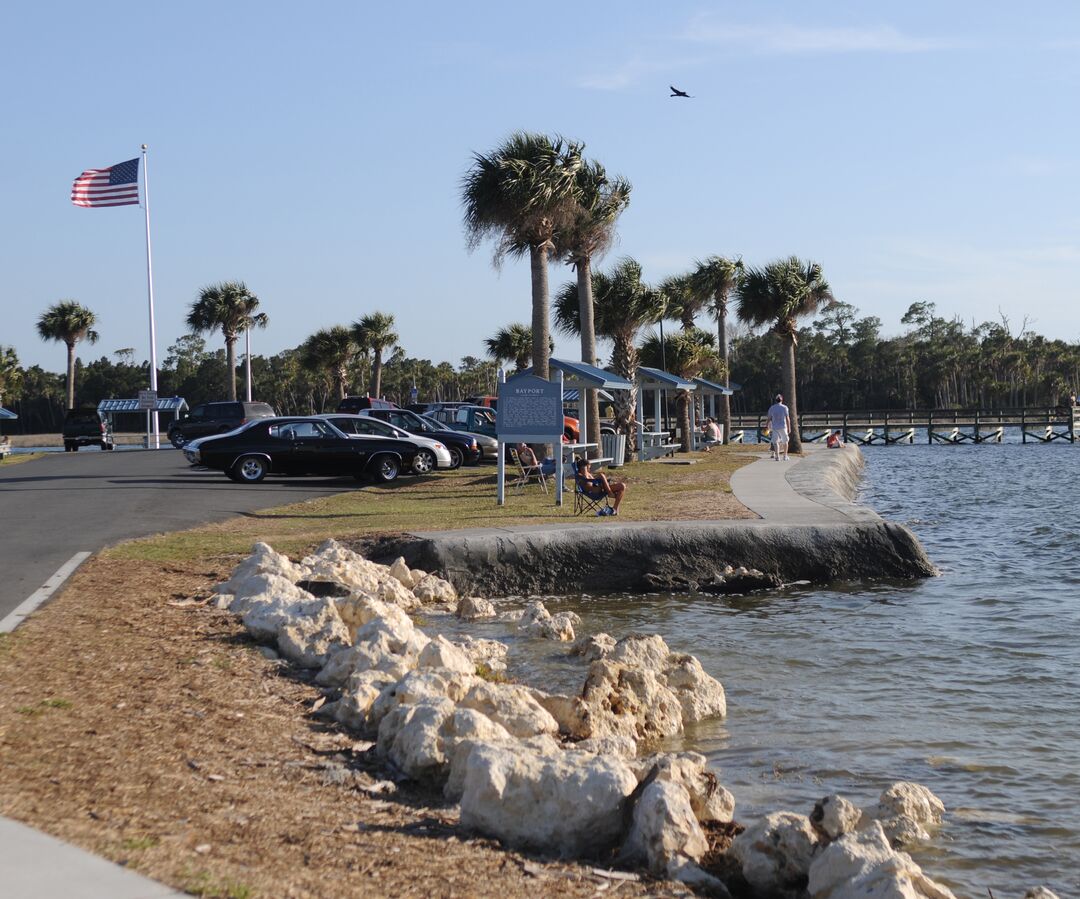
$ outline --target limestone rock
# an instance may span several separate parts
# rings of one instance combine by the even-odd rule
[[[485,665],[490,671],[505,671],[507,666],[508,645],[495,640],[476,638],[466,634],[453,642],[472,662],[474,666]]]
[[[413,587],[413,592],[417,599],[424,603],[457,603],[457,594],[455,588],[447,581],[434,575],[427,574]]]
[[[356,672],[349,676],[335,710],[335,718],[343,725],[359,732],[368,730],[369,713],[373,704],[385,688],[397,682],[398,678],[388,673],[371,669]]]
[[[506,736],[501,739],[475,739],[463,737],[459,739],[453,749],[450,770],[444,789],[444,795],[449,801],[459,802],[463,792],[469,754],[478,747],[498,746],[512,752],[529,751],[544,756],[556,756],[562,751],[560,745],[550,736],[542,735],[521,740],[514,739],[503,729]]]
[[[867,819],[873,818],[879,821],[893,846],[898,848],[930,839],[927,829],[940,823],[945,810],[944,804],[925,786],[909,782],[896,782],[883,792],[875,809],[863,812]]]
[[[620,663],[629,667],[661,671],[671,652],[665,641],[658,635],[630,635],[617,641],[609,656],[610,661]]]
[[[215,592],[233,594],[242,593],[241,584],[256,575],[271,574],[293,583],[308,575],[305,566],[295,564],[284,555],[275,551],[265,542],[258,542],[254,546],[251,554],[239,564],[228,581],[214,587]]]
[[[285,623],[278,630],[277,645],[281,655],[303,668],[322,668],[334,653],[347,649],[350,644],[349,633],[333,605],[328,602],[316,616],[296,618]]]
[[[701,822],[730,822],[733,818],[735,802],[733,795],[720,784],[715,774],[707,768],[707,759],[699,753],[693,752],[664,753],[635,760],[631,763],[640,781],[645,782],[650,780],[673,783],[682,787],[687,793],[696,819]]]
[[[459,703],[462,707],[475,709],[501,725],[514,737],[525,738],[541,734],[556,735],[560,729],[554,717],[535,700],[528,688],[515,684],[493,684],[480,680],[473,685]]]
[[[495,617],[496,611],[494,605],[488,600],[478,597],[465,597],[459,600],[455,612],[456,617],[465,621],[471,621]]]
[[[1060,899],[1057,895],[1047,888],[1043,886],[1037,886],[1025,892],[1023,899]]]
[[[683,857],[678,857],[668,864],[665,874],[670,879],[685,883],[699,893],[719,899],[731,899],[731,894],[724,882],[705,871],[692,861]]]
[[[436,697],[424,699],[410,705],[399,705],[389,711],[379,724],[377,745],[379,755],[391,761],[403,772],[414,779],[437,778],[439,774],[448,764],[439,732],[454,712],[454,703],[444,698]]]
[[[338,686],[343,684],[355,673],[370,670],[379,671],[391,676],[395,682],[416,667],[417,659],[415,655],[401,655],[387,651],[384,647],[376,643],[360,643],[332,655],[316,677],[316,683],[325,686]]]
[[[546,693],[540,690],[528,688],[531,696],[554,718],[558,725],[559,732],[574,739],[580,739],[590,732],[589,715],[588,707],[580,697]]]
[[[390,565],[389,572],[390,576],[394,578],[403,586],[411,591],[413,587],[418,581],[410,570],[403,557],[399,557]]]
[[[637,754],[637,742],[631,738],[624,736],[608,736],[604,737],[592,737],[566,745],[566,749],[570,750],[586,752],[603,755],[610,755],[626,759],[632,763]]]
[[[692,811],[688,794],[681,785],[668,781],[655,780],[646,786],[635,804],[631,828],[622,852],[624,858],[644,863],[653,874],[664,874],[670,863],[680,857],[697,861],[708,851],[708,842]]]
[[[585,737],[625,736],[638,741],[650,741],[674,735],[681,731],[683,724],[682,708],[676,696],[659,679],[656,671],[644,668],[630,667],[615,662],[610,658],[591,663],[583,691],[583,701],[588,708],[590,729]]]
[[[614,638],[604,632],[593,635],[583,635],[575,640],[569,651],[571,655],[583,657],[584,661],[588,663],[604,658],[612,653],[616,644]]]
[[[233,584],[235,589],[226,594],[232,597],[227,608],[231,613],[242,616],[250,610],[258,606],[271,605],[283,607],[300,602],[309,602],[315,599],[311,594],[295,585],[292,581],[272,572],[264,572],[251,575]]]
[[[334,580],[367,594],[377,595],[379,584],[390,578],[388,567],[371,562],[330,538],[319,546],[315,553],[303,559],[302,563],[308,571],[308,577],[313,579]]]
[[[566,611],[553,616],[540,600],[534,600],[527,604],[519,622],[519,627],[531,636],[565,642],[572,642],[575,637],[573,628],[575,624],[580,624],[580,618],[574,613]]]
[[[818,842],[817,836],[808,818],[791,812],[777,812],[767,815],[735,838],[729,851],[740,864],[744,877],[755,890],[764,894],[797,893],[804,887]]]
[[[813,899],[864,899],[869,896],[885,899],[956,899],[951,891],[927,877],[908,855],[894,850],[879,822],[873,821],[861,831],[845,833],[823,849],[813,861],[808,872],[808,892]]]
[[[638,783],[631,770],[620,760],[578,753],[541,754],[524,748],[515,750],[494,746],[479,745],[468,754],[461,801],[461,825],[500,839],[512,846],[572,857],[600,853],[613,847],[622,832],[625,803]]]
[[[370,706],[367,716],[367,727],[373,728],[378,726],[383,717],[399,705],[412,705],[422,700],[432,698],[446,698],[457,705],[474,685],[481,682],[475,675],[452,672],[445,669],[428,668],[423,670],[411,671],[399,680],[386,686]]]
[[[666,685],[674,694],[682,707],[684,723],[691,723],[726,716],[726,696],[723,686],[715,679],[705,672],[699,661],[691,655],[673,653],[668,657],[662,669]]]
[[[395,578],[389,577],[379,583],[376,593],[377,597],[385,602],[398,606],[407,611],[413,611],[420,608],[422,604],[412,591]]]
[[[846,833],[853,832],[858,828],[862,814],[861,810],[852,803],[840,796],[828,796],[818,801],[810,815],[810,821],[817,831],[827,841],[836,839]]]
[[[466,674],[474,674],[476,666],[463,651],[440,634],[430,641],[421,652],[418,659],[418,668],[441,668]]]

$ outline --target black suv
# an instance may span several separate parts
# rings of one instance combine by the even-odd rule
[[[359,414],[362,410],[375,409],[383,410],[399,408],[396,404],[388,400],[367,396],[347,396],[339,402],[336,412],[346,414]]]
[[[113,434],[106,419],[93,407],[68,410],[62,432],[65,452],[77,451],[81,446],[98,446],[102,450],[113,450],[115,445]]]
[[[252,420],[277,416],[274,409],[266,403],[254,402],[228,401],[230,402],[214,402],[197,405],[179,421],[172,424],[168,431],[168,438],[175,447],[180,448],[193,439],[209,435],[229,432]]]

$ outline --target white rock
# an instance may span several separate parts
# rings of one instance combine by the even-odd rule
[[[333,654],[347,649],[350,644],[350,635],[332,603],[327,603],[317,616],[299,618],[283,624],[278,631],[277,644],[280,654],[301,667],[308,668],[323,668]]]
[[[420,608],[422,604],[412,591],[395,578],[389,578],[381,581],[376,592],[377,597],[387,603],[396,605],[407,611],[412,611]]]
[[[611,755],[633,761],[637,753],[637,742],[630,738],[625,736],[609,736],[605,737],[593,737],[566,745],[566,750],[580,751],[603,755]]]
[[[670,879],[684,883],[705,895],[720,899],[731,899],[731,895],[726,885],[720,880],[702,869],[695,863],[683,857],[678,857],[668,864],[665,874]]]
[[[507,666],[508,646],[496,640],[475,638],[470,635],[465,635],[454,641],[454,645],[461,649],[476,666],[483,664],[492,672],[505,671]]]
[[[301,618],[310,618],[322,615],[325,609],[334,605],[328,598],[316,598],[297,588],[291,587],[299,598],[294,599],[284,598],[280,593],[271,599],[269,594],[244,598],[248,608],[241,614],[241,620],[246,630],[255,640],[263,642],[275,642],[280,628]],[[273,576],[267,576],[283,584],[287,582]]]
[[[495,746],[480,745],[468,754],[461,801],[461,825],[497,838],[512,846],[554,853],[567,857],[599,853],[613,846],[622,832],[624,804],[638,783],[630,769],[619,760],[579,753],[545,755],[522,748],[516,751]]]
[[[410,672],[396,682],[385,687],[371,705],[367,715],[367,727],[377,727],[385,715],[399,705],[412,705],[427,698],[446,698],[458,704],[474,684],[481,683],[475,675],[468,675],[441,669],[425,669]]]
[[[414,779],[439,779],[448,765],[440,732],[454,712],[454,703],[444,698],[429,698],[410,705],[399,705],[389,711],[379,724],[377,745],[379,755],[390,760],[403,772]]]
[[[765,894],[798,891],[805,882],[819,841],[807,817],[790,812],[778,812],[769,814],[737,836],[732,843],[729,851],[740,864],[744,877],[755,890]]]
[[[236,590],[224,595],[231,595],[232,599],[228,606],[229,611],[238,615],[243,615],[252,608],[261,605],[285,606],[299,602],[311,601],[314,597],[306,591],[296,586],[292,581],[272,572],[255,573],[235,584]]]
[[[1047,888],[1043,886],[1038,886],[1028,890],[1024,895],[1023,899],[1060,899],[1057,895]]]
[[[658,874],[666,872],[669,864],[681,856],[697,862],[708,850],[708,842],[694,815],[687,792],[681,785],[668,781],[656,780],[646,786],[635,804],[631,829],[623,848],[624,858],[645,863],[651,872]]]
[[[657,781],[674,783],[686,790],[696,819],[702,822],[730,822],[733,818],[735,802],[733,795],[720,784],[715,774],[707,768],[707,757],[695,752],[665,753],[635,760],[631,763],[641,782],[650,777]]]
[[[560,729],[554,717],[537,702],[526,687],[515,684],[494,684],[479,680],[472,686],[458,704],[463,707],[476,709],[501,725],[514,737],[525,738],[540,734],[557,735]]]
[[[373,595],[377,595],[379,585],[390,578],[389,567],[371,562],[331,539],[326,541],[310,556],[304,558],[301,563],[308,569],[308,577],[312,579],[332,580],[345,585],[352,589]]]
[[[403,557],[398,557],[391,565],[389,571],[390,576],[394,578],[403,586],[411,591],[412,587],[418,582],[414,577]]]
[[[721,683],[706,673],[697,659],[691,655],[673,653],[666,659],[662,669],[666,685],[676,696],[682,708],[684,723],[691,723],[726,716],[726,698],[724,689]]]
[[[580,697],[573,697],[560,694],[549,694],[533,688],[527,688],[534,699],[556,720],[560,733],[575,739],[581,739],[592,731],[588,719],[589,709]]]
[[[498,746],[512,752],[529,751],[542,756],[557,756],[562,750],[560,746],[552,737],[544,735],[518,740],[512,737],[499,726],[505,735],[502,739],[479,739],[461,738],[454,747],[449,774],[444,789],[444,796],[451,801],[456,802],[461,800],[468,763],[468,756],[478,746]],[[475,710],[458,710],[472,712],[479,715]]]
[[[883,792],[875,809],[864,812],[867,819],[873,818],[879,820],[893,846],[901,847],[930,839],[927,828],[939,824],[945,811],[944,804],[925,786],[909,782],[896,782]]]
[[[813,899],[918,899],[956,899],[951,891],[927,877],[908,855],[894,850],[879,822],[873,821],[863,830],[844,834],[825,847],[813,861],[809,869],[808,892]]]
[[[582,656],[587,664],[610,655],[616,644],[614,638],[604,632],[593,635],[583,635],[575,640],[569,651],[570,655]]]
[[[834,795],[826,797],[816,803],[810,817],[811,822],[816,829],[829,840],[834,840],[843,834],[855,831],[859,826],[862,813],[860,809],[843,797]]]
[[[369,712],[374,702],[387,687],[397,682],[397,678],[385,672],[369,669],[352,674],[349,678],[335,709],[335,718],[343,725],[359,732],[368,731]]]
[[[420,653],[417,668],[441,668],[466,674],[474,674],[476,666],[464,652],[440,634],[430,641]]]
[[[259,542],[254,545],[252,553],[237,566],[229,580],[215,587],[215,592],[234,594],[245,592],[240,585],[255,575],[270,574],[283,578],[293,583],[307,577],[306,567],[291,562],[288,557],[275,551],[267,543]]]
[[[589,713],[587,719],[589,729],[584,737],[625,736],[640,742],[654,740],[674,735],[681,731],[683,724],[682,706],[673,692],[666,687],[655,670],[616,663],[610,658],[591,663],[582,696]]]
[[[495,617],[496,613],[494,605],[488,600],[478,597],[465,597],[459,600],[455,612],[456,617],[462,620],[469,621]]]
[[[609,656],[609,661],[621,663],[629,667],[661,671],[671,652],[665,641],[658,635],[631,635],[618,641]]]
[[[391,676],[395,682],[417,666],[417,656],[401,655],[390,652],[377,642],[356,644],[341,652],[332,655],[316,677],[316,683],[326,686],[338,686],[343,684],[355,673],[370,670],[376,670]]]
[[[519,620],[519,627],[531,636],[571,643],[574,639],[574,623],[580,623],[580,618],[571,612],[565,612],[553,617],[540,600],[533,600],[527,604]]]
[[[457,594],[455,588],[447,581],[434,575],[428,574],[421,579],[413,588],[413,592],[418,600],[424,603],[457,603]]]
[[[430,641],[428,637],[414,625],[409,617],[397,618],[388,616],[383,618],[374,618],[356,630],[355,643],[377,643],[395,654],[417,657]]]

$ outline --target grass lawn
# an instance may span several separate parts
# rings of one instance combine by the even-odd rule
[[[508,488],[505,506],[496,506],[496,473],[494,467],[485,466],[418,477],[402,477],[390,485],[367,485],[336,496],[250,513],[226,522],[124,543],[103,553],[104,558],[165,562],[220,557],[249,552],[253,543],[262,539],[284,553],[301,554],[328,537],[345,540],[373,534],[564,522],[573,520],[573,494],[567,489],[562,509],[555,507],[553,492],[544,495],[535,483],[519,494]],[[733,445],[677,458],[697,460],[693,465],[660,462],[634,463],[609,473],[610,479],[628,484],[619,517],[625,521],[725,519],[755,517],[731,494],[730,475],[760,455]]]
[[[0,460],[0,466],[4,466],[13,465],[33,460],[41,457],[45,453],[29,453],[25,454],[15,454],[9,455]]]

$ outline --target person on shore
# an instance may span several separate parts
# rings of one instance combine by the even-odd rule
[[[717,422],[711,417],[707,417],[703,425],[702,430],[705,444],[704,451],[706,452],[710,451],[711,447],[722,442],[722,437],[720,428]]]
[[[771,458],[779,461],[782,457],[784,461],[788,461],[788,436],[791,425],[789,408],[783,403],[783,398],[781,394],[777,394],[774,403],[769,408],[767,412],[768,423],[771,435],[770,450]]]
[[[517,445],[518,458],[525,469],[538,468],[542,475],[546,476],[554,476],[556,469],[556,461],[552,458],[546,458],[542,461],[538,461],[536,456],[532,449],[526,443],[522,442]]]
[[[836,430],[827,437],[826,444],[827,448],[841,448],[844,444],[840,430]]]
[[[588,459],[580,456],[576,463],[577,475],[582,481],[596,489],[598,493],[602,490],[604,494],[613,500],[613,505],[610,514],[617,516],[627,487],[624,482],[611,483],[603,473],[593,473]]]

